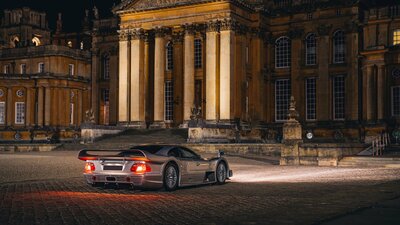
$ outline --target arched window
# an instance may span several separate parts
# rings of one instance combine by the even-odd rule
[[[173,70],[173,43],[170,41],[169,41],[166,46],[166,67],[167,71],[169,71]]]
[[[41,45],[41,42],[39,38],[38,37],[34,37],[32,40],[32,42],[34,46],[38,46]]]
[[[316,35],[313,33],[312,33],[308,35],[307,36],[305,40],[306,54],[306,65],[314,65],[316,64],[317,56],[317,52]]]
[[[68,41],[67,44],[68,47],[72,48],[73,46],[72,41]]]
[[[344,63],[345,61],[345,36],[343,31],[341,30],[339,30],[335,32],[333,36],[333,62],[336,63]]]
[[[103,71],[101,72],[103,72],[102,77],[104,80],[108,80],[110,77],[110,58],[108,54],[106,54],[103,56],[102,63],[102,67]]]
[[[194,42],[194,60],[195,68],[198,69],[202,68],[202,43],[201,39],[195,39]]]
[[[11,42],[11,46],[14,48],[19,47],[19,44],[20,40],[18,36],[14,36],[13,38],[12,36]]]
[[[277,39],[275,45],[275,67],[278,68],[289,68],[291,65],[291,40],[287,37],[281,37]]]

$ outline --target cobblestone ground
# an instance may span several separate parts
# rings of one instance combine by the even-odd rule
[[[160,190],[154,191],[144,191],[108,188],[94,188],[85,184],[81,175],[84,163],[76,159],[77,152],[50,152],[48,153],[30,153],[0,154],[0,224],[202,224],[321,224],[326,223],[333,224],[340,217],[391,199],[400,199],[400,169],[369,168],[365,169],[302,167],[280,167],[264,162],[233,157],[229,157],[234,173],[234,178],[225,185],[208,185],[181,189],[171,193]],[[399,218],[392,220],[398,222]]]

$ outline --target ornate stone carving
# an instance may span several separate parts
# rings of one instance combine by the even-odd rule
[[[196,26],[192,24],[186,24],[184,25],[183,26],[183,27],[185,31],[185,35],[194,35],[196,30]]]
[[[299,113],[296,110],[296,106],[295,108],[296,102],[294,98],[294,96],[291,96],[290,103],[290,105],[288,113],[288,119],[291,120],[295,120],[299,117]]]
[[[130,35],[132,40],[144,40],[145,38],[145,31],[141,28],[134,28],[136,29],[132,29],[128,32],[130,32]]]
[[[220,23],[220,31],[229,30],[233,30],[233,31],[237,30],[238,24],[236,21],[230,18],[229,18],[222,20]]]
[[[166,35],[171,33],[171,29],[166,27],[157,27],[154,29],[155,37],[165,37]]]
[[[176,43],[182,43],[184,38],[184,32],[176,32],[172,34],[173,38],[173,42]]]
[[[207,23],[207,26],[206,31],[209,32],[218,32],[219,28],[219,22],[217,21],[211,21]]]
[[[122,41],[127,41],[129,38],[129,31],[127,30],[120,30],[118,31],[119,35],[119,40]]]
[[[190,4],[204,2],[204,0],[150,0],[152,1],[145,0],[141,0],[143,1],[139,1],[133,5],[129,8],[127,9],[140,10],[145,10],[150,9],[163,8],[175,6],[189,5]],[[119,10],[123,8],[127,8],[133,1],[132,0],[128,0],[120,4],[123,5],[119,7]]]
[[[321,24],[317,29],[319,36],[325,36],[330,34],[332,27],[332,25]]]

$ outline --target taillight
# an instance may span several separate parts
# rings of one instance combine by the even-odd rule
[[[133,166],[132,164],[131,171],[137,174],[143,174],[147,172],[151,172],[151,168],[150,166],[145,164],[146,163],[135,163]]]
[[[86,163],[85,166],[85,172],[91,172],[95,170],[95,165],[92,163]]]

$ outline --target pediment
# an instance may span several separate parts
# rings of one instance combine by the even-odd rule
[[[210,2],[210,0],[124,0],[118,5],[114,8],[114,12],[121,11],[136,11],[151,10],[165,8],[176,7],[185,5],[196,4],[204,2]]]

